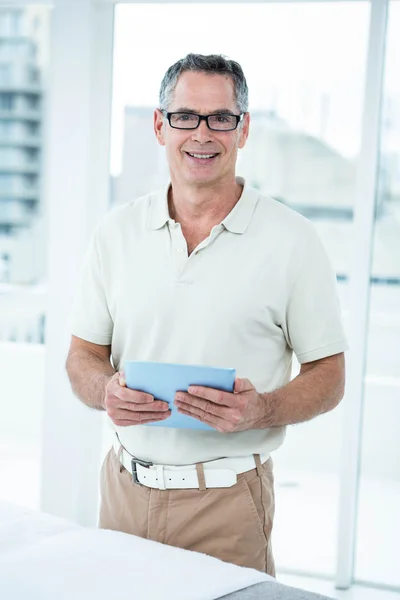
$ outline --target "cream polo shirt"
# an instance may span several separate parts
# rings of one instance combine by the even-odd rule
[[[112,361],[116,370],[122,370],[125,360],[172,362],[235,368],[238,376],[249,378],[259,392],[271,391],[286,385],[290,380],[293,351],[302,364],[347,350],[336,289],[336,278],[320,240],[309,221],[277,201],[261,195],[238,177],[238,182],[244,187],[241,198],[230,213],[188,257],[187,246],[179,224],[168,216],[167,190],[139,198],[108,213],[96,228],[89,247],[72,315],[72,334],[93,343],[112,346]],[[224,434],[214,431],[198,431],[146,426],[116,427],[121,442],[133,456],[156,463],[179,465],[221,458],[271,452],[283,444],[285,427]]]

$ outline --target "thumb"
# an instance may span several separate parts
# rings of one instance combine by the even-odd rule
[[[234,393],[240,393],[248,391],[255,389],[254,385],[251,383],[249,379],[245,378],[236,378],[235,380],[234,389]]]
[[[119,385],[122,387],[126,387],[126,383],[125,374],[122,370],[120,373],[119,371],[119,378],[118,376],[119,381]]]

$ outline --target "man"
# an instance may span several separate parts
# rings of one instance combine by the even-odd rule
[[[115,446],[107,455],[102,469],[100,527],[120,530],[183,548],[203,552],[233,563],[275,574],[271,545],[274,499],[271,453],[283,443],[285,426],[305,421],[334,408],[343,396],[345,339],[340,319],[335,277],[320,241],[308,221],[275,200],[262,196],[234,174],[238,150],[244,147],[249,133],[248,92],[241,66],[220,56],[189,55],[169,68],[160,89],[160,108],[154,111],[154,129],[158,142],[165,147],[172,182],[163,193],[151,194],[114,210],[103,219],[92,238],[73,314],[72,341],[66,367],[75,393],[90,407],[107,411],[117,434]],[[232,394],[197,386],[177,395],[174,401],[181,413],[192,416],[212,426],[214,431],[181,430],[165,427],[148,427],[144,424],[169,418],[169,406],[149,395],[126,388],[122,369],[125,359],[235,367],[238,375]],[[299,376],[290,382],[293,350],[302,366]],[[138,460],[132,473],[132,456]]]

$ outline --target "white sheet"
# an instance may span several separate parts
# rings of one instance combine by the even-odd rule
[[[84,528],[72,523],[44,514],[0,503],[0,598],[12,600],[109,600],[114,598],[121,600],[212,600],[254,584],[272,579],[267,575],[251,569],[241,568],[198,553],[186,551],[118,532]]]

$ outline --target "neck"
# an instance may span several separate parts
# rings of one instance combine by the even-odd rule
[[[184,228],[203,230],[211,230],[213,226],[217,225],[229,214],[240,198],[243,188],[233,177],[231,181],[213,185],[200,187],[182,186],[172,178],[172,184],[169,190],[168,199],[170,216]]]

